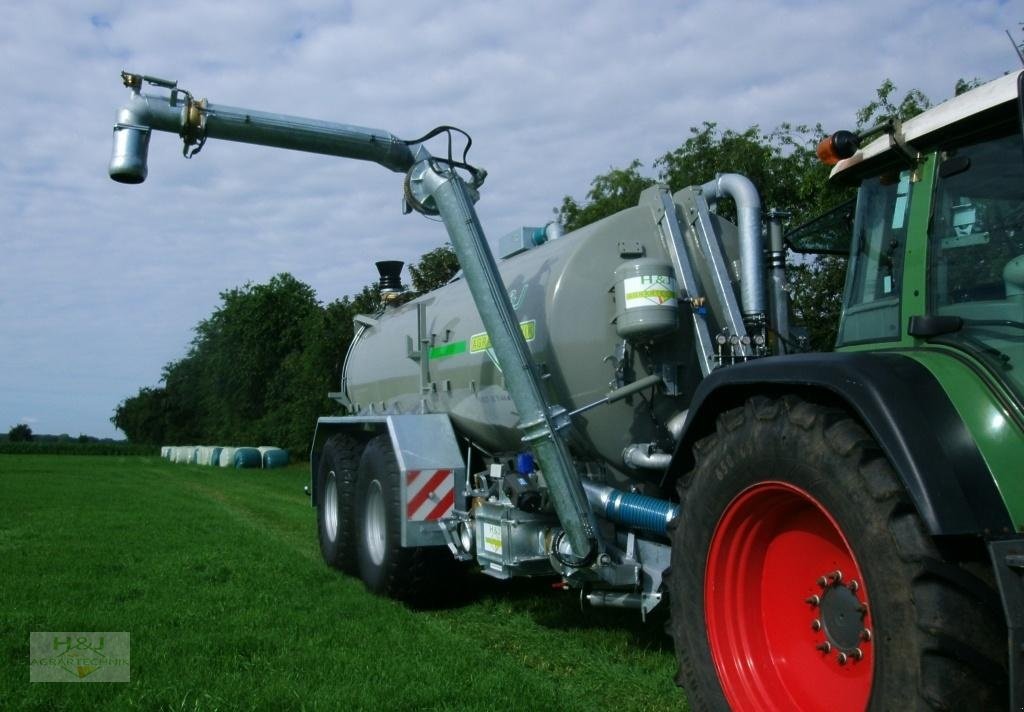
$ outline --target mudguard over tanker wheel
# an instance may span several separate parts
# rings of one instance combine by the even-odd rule
[[[353,503],[357,471],[363,448],[362,443],[346,435],[336,435],[325,443],[319,464],[317,480],[317,530],[322,556],[329,565],[350,574],[356,573],[356,552],[353,515]]]
[[[679,483],[682,514],[672,535],[671,624],[680,669],[677,682],[686,689],[691,706],[695,710],[829,710],[1006,709],[1006,641],[999,600],[983,567],[943,560],[906,498],[895,474],[869,435],[843,412],[789,397],[778,400],[757,397],[719,417],[715,433],[696,444],[696,469]]]
[[[445,576],[455,571],[455,561],[445,547],[401,547],[401,520],[403,509],[400,480],[401,474],[388,434],[375,437],[368,442],[360,460],[355,499],[355,522],[358,571],[368,590],[376,594],[416,604],[438,604],[446,591]]]

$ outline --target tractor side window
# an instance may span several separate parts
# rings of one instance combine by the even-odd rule
[[[1014,294],[1024,291],[1024,284],[1018,284],[1014,278],[1012,264],[1024,256],[1024,168],[1021,161],[1020,134],[1012,134],[950,148],[942,151],[930,233],[931,271],[931,302],[933,311],[967,317],[1022,320],[1021,303],[1012,304]]]
[[[902,265],[909,212],[910,188],[910,173],[905,171],[866,179],[860,187],[854,221],[853,244],[846,288],[847,299],[841,321],[839,336],[839,345],[886,340],[897,340],[899,336]]]
[[[989,365],[992,371],[1019,394],[1024,392],[1024,172],[1019,125],[1016,121],[1000,130],[949,145],[941,151],[929,235],[929,305],[930,313],[962,319],[961,328],[945,337]]]

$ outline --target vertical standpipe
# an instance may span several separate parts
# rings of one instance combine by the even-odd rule
[[[757,189],[749,179],[739,174],[721,174],[700,187],[709,203],[726,196],[732,197],[736,204],[739,233],[741,274],[740,295],[741,307],[744,319],[763,317],[767,311],[765,305],[765,282],[762,251],[761,218],[761,204]]]
[[[506,385],[520,418],[519,426],[525,443],[533,449],[541,466],[552,502],[573,552],[578,558],[576,565],[585,566],[595,558],[600,548],[597,525],[565,442],[557,431],[553,415],[543,394],[540,377],[521,331],[518,320],[463,181],[455,172],[430,161],[428,169],[422,172],[424,192],[431,196],[446,226],[465,278],[502,370]]]
[[[773,209],[768,212],[769,222],[770,264],[770,299],[772,323],[779,337],[777,352],[784,353],[784,343],[790,339],[788,294],[786,290],[785,257],[785,250],[782,220],[787,214],[777,210]]]

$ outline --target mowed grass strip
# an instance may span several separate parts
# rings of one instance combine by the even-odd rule
[[[360,582],[323,565],[315,538],[315,514],[301,490],[309,475],[299,466],[273,471],[232,470],[168,464],[158,458],[0,455],[0,709],[491,709],[626,710],[685,709],[683,697],[671,682],[676,664],[660,623],[641,624],[636,613],[579,610],[576,595],[553,591],[543,582],[517,582],[510,586],[472,575],[466,600],[445,610],[417,611],[367,593]],[[131,633],[131,683],[29,683],[28,642],[31,631],[127,631]]]

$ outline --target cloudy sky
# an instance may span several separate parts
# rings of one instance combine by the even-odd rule
[[[401,177],[372,164],[210,140],[194,160],[185,161],[176,136],[160,133],[151,140],[148,181],[138,186],[117,185],[106,176],[115,110],[128,96],[118,77],[122,69],[173,79],[197,96],[217,103],[380,128],[410,139],[439,124],[456,124],[473,134],[472,162],[490,172],[478,209],[491,240],[521,225],[544,224],[565,194],[583,197],[593,176],[638,157],[646,165],[684,140],[690,127],[708,119],[735,129],[790,121],[844,129],[886,76],[903,89],[920,88],[935,101],[949,96],[957,77],[991,79],[1019,64],[1003,30],[1016,30],[1024,16],[1020,4],[985,0],[716,2],[712,0],[612,2],[351,2],[320,0],[279,3],[2,0],[0,97],[0,431],[22,421],[41,433],[120,437],[108,421],[118,401],[159,380],[163,365],[184,355],[195,324],[214,310],[220,291],[286,270],[314,287],[323,302],[353,293],[375,278],[375,259],[411,260],[446,241],[440,224],[400,213]]]

